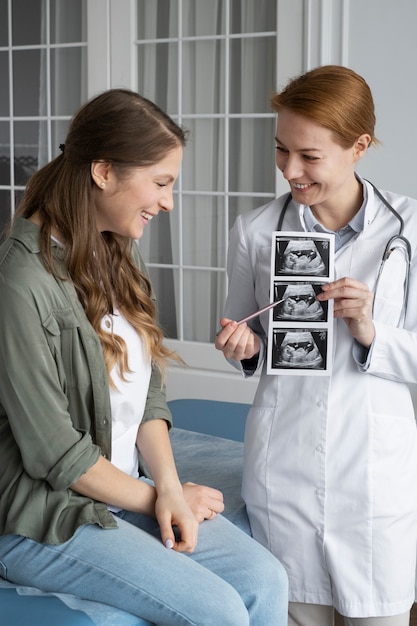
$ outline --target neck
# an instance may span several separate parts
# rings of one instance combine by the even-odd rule
[[[309,206],[315,218],[326,228],[332,231],[336,231],[346,226],[361,208],[363,201],[363,190],[362,185],[355,177],[354,184],[347,190],[345,187],[342,192],[336,199],[332,199],[331,204],[321,204]]]

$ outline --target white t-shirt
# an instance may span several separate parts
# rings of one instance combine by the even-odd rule
[[[110,396],[112,420],[112,449],[111,462],[117,467],[126,473],[134,477],[138,477],[138,451],[136,447],[136,439],[139,426],[142,420],[148,391],[151,373],[151,360],[144,355],[142,339],[128,321],[115,309],[113,315],[106,315],[102,321],[102,328],[123,338],[128,348],[128,364],[131,371],[125,373],[125,381],[120,376],[119,366],[115,366],[111,373],[112,380],[117,388],[110,388]],[[108,507],[115,511],[120,510],[113,507]]]

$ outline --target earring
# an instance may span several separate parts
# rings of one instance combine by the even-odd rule
[[[103,182],[101,182],[100,185],[101,188],[104,188],[105,187],[105,183]]]

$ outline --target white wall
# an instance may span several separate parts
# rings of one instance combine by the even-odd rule
[[[374,95],[377,119],[377,135],[383,145],[376,150],[372,150],[363,162],[360,172],[373,181],[379,187],[417,197],[417,180],[415,146],[417,146],[417,123],[416,112],[417,90],[416,70],[417,52],[417,2],[413,0],[350,0],[349,5],[348,52],[346,64],[364,76],[370,85]]]

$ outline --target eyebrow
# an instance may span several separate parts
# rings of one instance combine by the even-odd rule
[[[299,152],[312,152],[312,151],[316,152],[320,152],[320,150],[319,148],[315,148],[311,147],[313,148],[301,148],[296,151]],[[283,142],[282,143],[278,137],[275,137],[275,141],[285,147],[285,145]]]
[[[155,178],[162,178],[166,180],[166,182],[173,182],[175,179],[176,181],[175,177],[169,174],[165,174],[161,173],[163,174],[157,174],[156,173]]]

